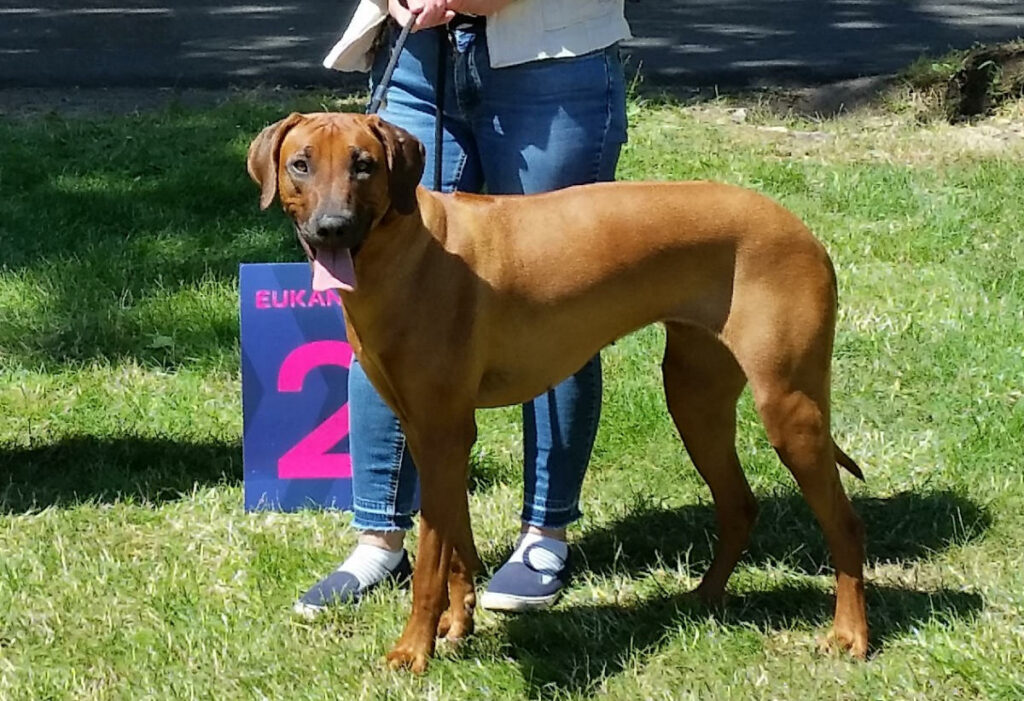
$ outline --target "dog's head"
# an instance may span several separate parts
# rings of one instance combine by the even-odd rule
[[[248,151],[247,168],[253,180],[261,187],[260,207],[266,210],[276,195],[295,224],[298,237],[314,266],[314,289],[337,288],[350,291],[356,287],[352,255],[363,245],[369,234],[390,210],[406,216],[417,209],[416,191],[424,166],[423,146],[406,131],[374,116],[336,113],[293,114],[267,127],[253,141]]]

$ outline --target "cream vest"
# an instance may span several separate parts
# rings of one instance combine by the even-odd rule
[[[541,59],[571,57],[604,48],[618,41],[630,38],[630,31],[624,16],[624,0],[515,0],[502,10],[488,17],[486,29],[491,67],[498,68]],[[324,67],[345,71],[368,71],[371,66],[374,41],[387,16],[387,0],[360,0],[353,17],[342,36],[323,61]]]

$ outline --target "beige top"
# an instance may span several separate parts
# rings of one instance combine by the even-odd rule
[[[488,16],[486,29],[491,68],[499,68],[541,59],[570,57],[601,49],[631,36],[624,14],[624,0],[515,0],[501,10]],[[371,66],[374,41],[387,16],[387,0],[360,0],[353,17],[342,36],[323,61],[324,67],[345,71],[368,71]]]

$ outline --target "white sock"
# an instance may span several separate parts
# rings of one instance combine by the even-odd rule
[[[522,562],[524,553],[530,546],[538,546],[530,553],[530,564],[535,568],[543,570],[558,571],[564,567],[568,554],[568,547],[566,543],[557,539],[533,533],[523,535],[515,551],[509,558],[508,562]]]
[[[353,552],[337,569],[350,573],[358,580],[361,590],[379,582],[389,575],[399,565],[405,550],[391,551],[371,544],[357,544]]]

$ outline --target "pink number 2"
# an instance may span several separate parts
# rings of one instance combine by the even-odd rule
[[[348,435],[349,427],[348,403],[346,403],[281,456],[278,461],[278,477],[282,479],[330,479],[351,477],[351,459],[349,455],[328,452]],[[350,345],[340,341],[318,341],[303,345],[290,352],[282,363],[278,375],[278,392],[300,392],[305,378],[312,369],[326,365],[335,365],[347,368],[351,365],[352,351]]]

